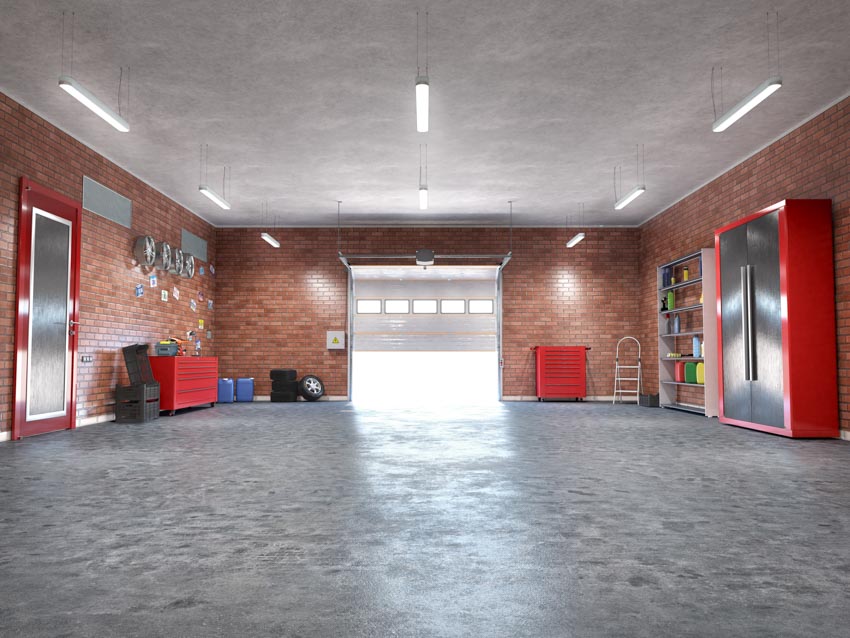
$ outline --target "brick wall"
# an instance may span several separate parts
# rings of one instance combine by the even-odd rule
[[[135,237],[146,233],[179,247],[182,227],[209,241],[209,258],[214,260],[215,246],[213,227],[0,92],[0,333],[9,336],[0,342],[0,433],[11,429],[13,399],[14,333],[19,178],[24,175],[47,187],[81,201],[83,174],[133,200],[133,226],[131,230],[84,210],[82,222],[82,248],[79,355],[94,355],[94,363],[78,363],[78,419],[83,419],[111,413],[115,384],[128,383],[120,348],[135,342],[151,342],[194,328],[201,317],[213,331],[214,312],[207,310],[206,303],[198,303],[196,313],[188,305],[201,289],[208,298],[215,298],[215,281],[207,275],[190,280],[157,272],[160,287],[169,289],[169,302],[160,301],[160,289],[148,289],[148,275],[133,261],[132,250]],[[137,283],[145,284],[145,296],[136,299],[134,289]],[[178,286],[181,300],[175,301],[170,295],[172,286]],[[212,344],[203,339],[205,353],[212,353]]]
[[[648,352],[647,361],[657,358],[657,315],[656,266],[704,247],[713,247],[715,229],[784,199],[799,198],[831,198],[833,203],[839,384],[842,429],[850,430],[850,245],[850,99],[845,99],[676,204],[642,226],[640,276],[642,331]],[[647,366],[646,386],[656,392],[658,383],[657,366]]]
[[[216,336],[222,371],[232,376],[254,376],[258,394],[269,394],[268,370],[274,367],[294,367],[301,373],[313,372],[324,379],[329,395],[347,395],[347,352],[326,350],[325,330],[347,329],[347,272],[338,259],[336,229],[278,229],[272,233],[281,241],[281,249],[273,249],[258,237],[262,229],[218,229],[217,251],[218,331]],[[564,229],[517,229],[513,233],[513,259],[504,271],[503,305],[504,393],[509,396],[534,395],[533,345],[588,345],[588,390],[591,395],[611,395],[613,384],[614,347],[619,337],[636,333],[641,322],[635,300],[638,283],[639,231],[635,229],[584,229],[588,237],[574,249],[565,249],[567,233]],[[509,248],[507,228],[343,228],[342,247],[343,253],[373,254],[406,254],[424,246],[436,250],[438,254],[503,253]]]

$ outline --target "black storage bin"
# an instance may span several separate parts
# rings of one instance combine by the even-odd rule
[[[155,382],[152,370],[148,356],[148,344],[133,344],[122,349],[129,378],[132,385],[143,384],[150,384]]]
[[[659,402],[659,394],[639,394],[639,405],[643,407],[660,407]]]
[[[153,401],[131,401],[116,403],[116,417],[115,421],[119,423],[141,423],[150,421],[159,418],[160,408],[159,398]]]
[[[121,423],[138,423],[147,422],[160,417],[160,385],[156,382],[146,384],[136,384],[129,386],[120,386],[116,387],[115,421]]]
[[[297,370],[293,369],[272,369],[270,372],[270,378],[272,381],[285,382],[292,382],[297,381]]]
[[[160,384],[155,382],[144,384],[137,384],[129,386],[118,386],[116,389],[116,402],[133,401],[151,401],[160,399]]]

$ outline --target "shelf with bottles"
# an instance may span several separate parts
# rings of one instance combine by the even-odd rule
[[[715,298],[715,262],[713,249],[701,249],[657,267],[658,312],[659,402],[660,406],[711,416],[717,416],[717,374]],[[695,383],[696,379],[688,374],[687,383],[680,367],[668,362],[699,366],[699,379],[706,383]],[[682,353],[681,357],[665,357],[668,352]],[[702,406],[692,405],[703,402]]]

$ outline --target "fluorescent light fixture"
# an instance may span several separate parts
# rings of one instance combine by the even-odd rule
[[[428,189],[420,186],[419,193],[419,210],[427,210],[428,206]]]
[[[421,75],[416,77],[416,102],[417,132],[429,132],[429,80],[427,75],[423,76]]]
[[[429,266],[434,264],[435,256],[435,251],[428,249],[420,249],[416,251],[416,264],[420,266]]]
[[[713,132],[720,132],[724,131],[753,109],[782,86],[782,80],[778,75],[770,78],[755,89],[746,97],[715,121],[712,126]]]
[[[620,210],[624,208],[647,190],[643,184],[635,187],[615,203],[615,210]]]
[[[269,234],[263,231],[260,236],[264,240],[268,243],[275,248],[281,247],[279,241]]]
[[[120,132],[129,132],[129,124],[120,116],[102,102],[84,87],[71,77],[66,75],[59,76],[59,86],[69,94],[111,125]]]
[[[215,203],[222,208],[226,210],[230,210],[231,206],[226,200],[209,187],[205,185],[199,186],[199,191]]]
[[[569,240],[566,244],[566,248],[571,248],[575,246],[582,241],[585,237],[585,232],[579,232]]]

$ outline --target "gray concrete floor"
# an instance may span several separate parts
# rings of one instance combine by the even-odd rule
[[[0,635],[11,636],[442,636],[533,637],[850,636],[850,445],[837,441],[795,441],[721,425],[715,420],[655,409],[578,403],[513,404],[448,412],[365,411],[341,403],[285,404],[253,403],[194,410],[140,425],[102,424],[0,446]]]

